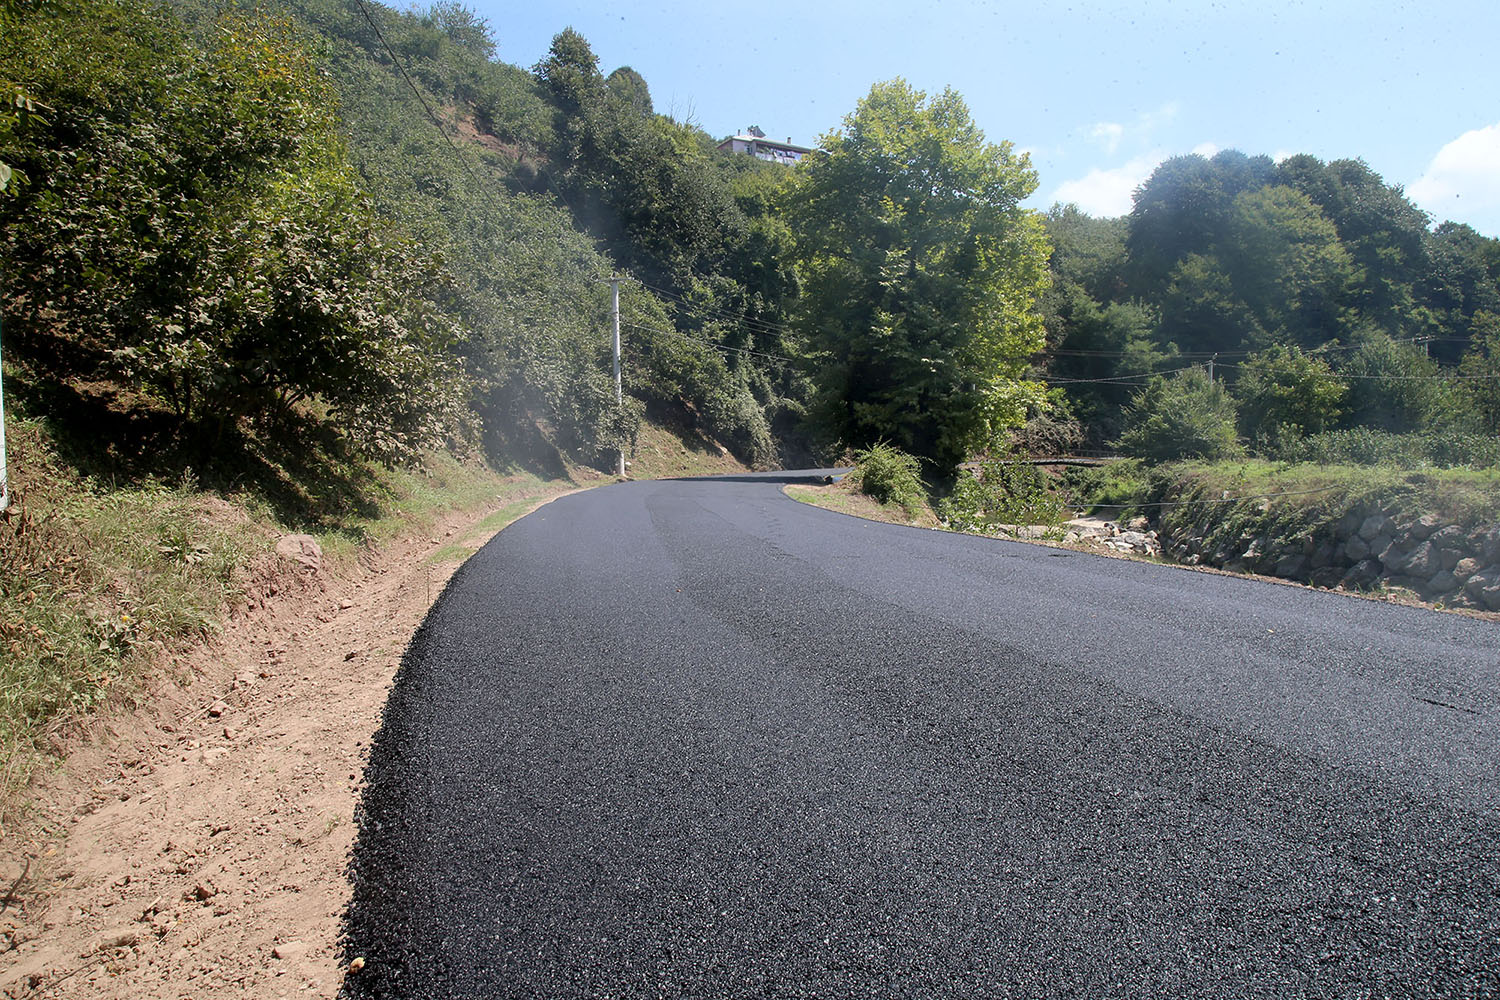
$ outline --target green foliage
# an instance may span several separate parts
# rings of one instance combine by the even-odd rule
[[[344,155],[334,98],[290,24],[262,16],[221,18],[207,47],[194,42],[165,10],[106,0],[73,0],[21,21],[0,45],[0,68],[24,75],[28,89],[58,109],[44,122],[25,122],[13,140],[24,171],[46,179],[0,205],[8,269],[4,288],[19,352],[66,376],[123,378],[141,385],[171,407],[183,425],[216,442],[241,430],[241,420],[282,420],[301,402],[317,402],[355,445],[385,459],[408,457],[430,442],[459,395],[443,353],[456,331],[439,306],[447,279],[437,263],[381,224],[363,201]]]
[[[838,132],[824,138],[823,151],[803,161],[789,208],[805,285],[800,314],[819,355],[815,375],[820,394],[817,414],[833,436],[858,447],[886,438],[948,470],[1000,430],[1023,421],[1028,404],[1041,399],[1039,388],[1025,380],[1025,359],[1042,344],[1042,323],[1034,301],[1046,285],[1047,242],[1039,216],[1018,206],[1037,184],[1028,161],[1008,144],[987,144],[959,95],[950,90],[931,100],[899,79],[875,85]]]
[[[1052,489],[1046,473],[1026,461],[1007,461],[991,458],[981,463],[977,472],[967,468],[961,470],[948,496],[938,502],[937,514],[951,530],[973,533],[991,533],[1018,526],[1059,525],[1070,515],[1063,501]]]
[[[1110,302],[1123,288],[1127,257],[1125,244],[1128,228],[1125,218],[1101,219],[1089,216],[1074,205],[1053,205],[1046,217],[1047,233],[1053,248],[1050,268],[1058,281],[1077,285],[1097,302]]]
[[[1163,162],[1136,192],[1127,237],[1129,286],[1136,295],[1155,300],[1166,289],[1171,271],[1189,255],[1209,255],[1224,239],[1234,213],[1234,201],[1239,194],[1266,186],[1274,175],[1275,167],[1268,156],[1248,157],[1239,151],[1225,150],[1208,159],[1196,154],[1171,158]]]
[[[1344,401],[1348,395],[1348,387],[1336,378],[1328,363],[1320,357],[1306,355],[1296,346],[1285,347],[1278,345],[1251,356],[1240,366],[1234,392],[1239,407],[1242,430],[1250,438],[1287,428],[1299,435],[1316,434],[1335,425],[1342,414]]]
[[[1118,515],[1122,517],[1132,509],[1131,505],[1143,502],[1150,489],[1152,467],[1138,460],[1119,460],[1095,467],[1071,467],[1064,470],[1063,483],[1076,506],[1121,508]]]
[[[1339,334],[1343,299],[1354,278],[1352,259],[1340,242],[1335,227],[1308,197],[1289,187],[1273,185],[1241,193],[1235,198],[1223,244],[1216,251],[1225,262],[1237,293],[1260,330],[1268,331],[1278,341],[1315,346]]]
[[[1491,434],[1500,433],[1500,313],[1479,310],[1473,318],[1471,343],[1462,360],[1459,373],[1466,377],[1465,386],[1470,402],[1483,428]]]
[[[1368,427],[1359,426],[1345,429],[1326,431],[1305,437],[1291,436],[1278,446],[1265,449],[1265,457],[1288,463],[1311,463],[1329,465],[1391,466],[1405,469],[1470,467],[1475,468],[1493,468],[1500,465],[1500,439],[1491,434],[1456,433],[1451,431],[1397,434]]]
[[[454,0],[439,0],[431,4],[421,18],[422,24],[434,27],[443,32],[453,44],[486,61],[495,58],[496,48],[488,21]]]
[[[926,492],[922,482],[918,458],[902,451],[886,442],[879,441],[855,453],[856,468],[850,475],[862,492],[883,504],[895,504],[903,508],[909,516],[915,516],[927,503]]]
[[[1468,413],[1453,385],[1442,380],[1438,368],[1419,348],[1377,334],[1362,337],[1339,363],[1338,374],[1348,380],[1349,388],[1347,424],[1400,434],[1458,427],[1466,421]]]
[[[642,114],[653,114],[654,107],[647,82],[638,72],[628,66],[622,66],[610,73],[605,82],[610,91]]]
[[[1335,420],[1347,429],[1366,427],[1397,435],[1496,429],[1487,379],[1449,380],[1443,372],[1466,365],[1467,374],[1487,372],[1487,349],[1469,341],[1487,314],[1500,314],[1500,242],[1449,222],[1429,231],[1429,217],[1361,161],[1292,156],[1279,163],[1229,150],[1210,159],[1192,155],[1165,161],[1137,192],[1120,254],[1109,237],[1121,220],[1091,220],[1074,209],[1055,208],[1049,220],[1058,249],[1051,263],[1057,286],[1046,300],[1049,349],[1047,373],[1064,386],[1069,409],[1085,422],[1091,443],[1118,435],[1125,415],[1121,376],[1150,374],[1179,354],[1204,360],[1222,354],[1221,368],[1242,409],[1244,431],[1265,451],[1294,449],[1297,437],[1324,432]],[[1125,330],[1108,321],[1110,309],[1143,304],[1155,309]],[[1322,370],[1318,356],[1328,358],[1335,371]]]
[[[1235,434],[1236,414],[1234,402],[1221,383],[1211,382],[1203,369],[1192,368],[1167,377],[1154,377],[1132,399],[1126,413],[1126,429],[1119,441],[1119,447],[1127,454],[1158,462],[1194,457],[1216,460],[1236,455],[1241,451]]]

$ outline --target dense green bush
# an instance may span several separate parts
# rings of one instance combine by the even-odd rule
[[[321,411],[357,448],[385,460],[408,457],[433,440],[463,391],[447,352],[459,329],[442,305],[450,279],[434,257],[375,216],[347,161],[334,95],[292,23],[262,15],[224,16],[200,43],[167,8],[112,0],[65,0],[25,15],[7,13],[0,24],[0,77],[14,79],[47,110],[7,126],[0,155],[31,180],[0,202],[0,248],[7,261],[0,292],[17,352],[56,378],[114,379],[139,387],[216,445],[247,421],[283,421],[300,405]]]
[[[1492,435],[1464,433],[1434,433],[1398,434],[1367,427],[1356,427],[1343,430],[1329,431],[1304,438],[1293,436],[1265,450],[1265,457],[1288,463],[1312,463],[1326,465],[1387,465],[1408,468],[1429,467],[1447,468],[1460,467],[1489,468],[1500,466],[1500,439]]]
[[[997,530],[1001,525],[1059,525],[1069,514],[1062,499],[1051,490],[1048,478],[1044,472],[1028,462],[1009,462],[992,459],[981,464],[977,473],[968,469],[961,470],[950,494],[937,503],[937,514],[952,530],[985,533]]]
[[[1220,384],[1211,381],[1202,369],[1192,368],[1167,377],[1154,377],[1132,399],[1125,416],[1126,427],[1117,444],[1127,454],[1157,462],[1189,458],[1217,459],[1230,457],[1241,452],[1236,435],[1236,411],[1234,401]]]
[[[926,492],[921,479],[918,459],[885,442],[878,442],[870,447],[855,452],[856,467],[851,476],[863,492],[883,504],[896,504],[913,516],[927,504]]]

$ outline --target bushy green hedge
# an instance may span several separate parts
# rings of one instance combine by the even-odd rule
[[[1500,436],[1466,433],[1438,433],[1398,434],[1367,427],[1354,428],[1325,432],[1305,438],[1290,437],[1281,441],[1262,445],[1267,458],[1288,463],[1310,463],[1326,465],[1387,465],[1409,468],[1431,467],[1446,468],[1460,467],[1489,468],[1500,466]]]
[[[985,533],[998,530],[1000,525],[1058,525],[1069,515],[1061,497],[1050,489],[1047,475],[1030,463],[1010,463],[993,459],[983,463],[978,473],[965,469],[961,471],[950,494],[938,503],[938,513],[950,529],[964,532]]]
[[[851,476],[863,492],[883,504],[897,504],[913,516],[927,504],[926,491],[921,481],[918,459],[885,442],[880,442],[856,453],[857,466]]]

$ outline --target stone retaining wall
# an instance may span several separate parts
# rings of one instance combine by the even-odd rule
[[[1276,542],[1268,531],[1272,518],[1227,540],[1211,511],[1190,521],[1187,516],[1164,516],[1158,530],[1163,554],[1180,562],[1271,575],[1324,587],[1366,591],[1384,587],[1404,587],[1429,600],[1448,606],[1500,611],[1500,526],[1466,530],[1432,514],[1410,519],[1379,510],[1355,509],[1335,522],[1314,526],[1304,535]],[[1268,506],[1260,510],[1270,516]]]

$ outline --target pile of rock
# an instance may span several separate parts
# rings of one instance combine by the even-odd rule
[[[1161,546],[1157,531],[1149,529],[1148,520],[1139,516],[1123,525],[1114,521],[1102,521],[1090,518],[1078,518],[1067,522],[1063,542],[1095,545],[1117,551],[1157,557],[1161,552]]]
[[[1362,519],[1343,545],[1343,556],[1353,564],[1343,579],[1345,586],[1368,588],[1379,582],[1404,587],[1447,603],[1500,610],[1500,526],[1470,533],[1433,515],[1424,516],[1402,527],[1386,514],[1376,513]]]

